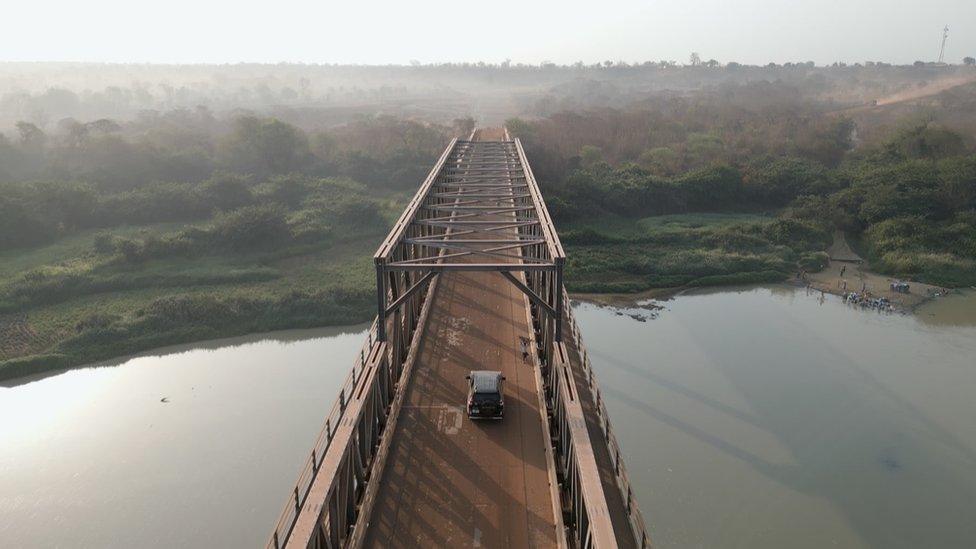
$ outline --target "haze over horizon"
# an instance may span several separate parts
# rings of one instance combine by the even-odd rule
[[[302,0],[283,0],[269,6],[243,5],[224,0],[207,3],[174,0],[165,7],[136,7],[120,0],[93,0],[83,4],[61,0],[7,5],[8,26],[0,36],[0,61],[104,62],[121,63],[280,63],[398,64],[448,62],[572,62],[688,60],[691,51],[698,52],[702,59],[753,64],[812,61],[819,65],[835,62],[883,61],[898,64],[937,60],[943,25],[951,28],[944,59],[959,64],[964,56],[976,56],[976,2],[960,0],[894,3],[882,0],[860,0],[854,5],[840,0],[806,1],[743,0],[731,5],[720,0],[672,1],[607,0],[601,3],[547,0],[531,3],[509,0],[472,4],[433,0],[410,3],[361,2],[324,5]]]

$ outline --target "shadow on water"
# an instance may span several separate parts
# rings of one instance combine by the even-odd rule
[[[759,305],[755,311],[738,310],[736,314],[716,313],[719,307],[701,307],[698,313],[668,320],[694,324],[683,327],[692,347],[749,405],[746,412],[707,395],[686,384],[675,382],[645,366],[590,348],[594,362],[623,371],[704,406],[711,411],[768,432],[791,453],[792,463],[774,463],[736,442],[735,433],[716,434],[707,424],[681,417],[658,404],[634,397],[633,388],[602,385],[606,396],[746,464],[764,476],[792,490],[829,501],[869,547],[972,547],[976,541],[976,521],[971,508],[976,499],[976,452],[881,381],[840,346],[809,329],[795,316]],[[641,347],[654,345],[654,337],[642,337]],[[771,299],[766,295],[756,295],[754,299]]]
[[[64,369],[51,370],[17,378],[0,380],[0,387],[11,388],[57,376],[69,371],[92,368],[106,368],[117,367],[139,358],[168,356],[192,351],[221,349],[271,341],[285,344],[313,339],[360,333],[367,331],[371,327],[369,323],[347,326],[338,326],[304,329],[285,330],[195,342],[161,347],[130,355]]]

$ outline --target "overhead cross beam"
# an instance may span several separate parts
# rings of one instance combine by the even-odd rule
[[[448,146],[374,256],[377,275],[378,337],[382,342],[387,336],[387,319],[425,288],[436,273],[448,271],[493,271],[501,273],[529,298],[532,304],[553,321],[549,330],[551,340],[559,341],[562,310],[561,292],[554,290],[561,281],[565,255],[519,141],[471,141],[454,139]],[[511,273],[525,272],[524,280]]]

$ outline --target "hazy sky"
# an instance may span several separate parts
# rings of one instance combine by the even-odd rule
[[[401,1],[201,0],[11,0],[3,4],[0,31],[0,61],[79,61],[199,63],[256,62],[398,63],[448,61],[518,61],[536,63],[546,60],[562,63],[614,60],[636,61],[669,59],[686,62],[691,51],[699,51],[703,59],[755,63],[813,60],[819,64],[840,61],[883,60],[898,63],[937,59],[943,25],[951,26],[945,59],[957,63],[966,55],[976,56],[976,0],[661,0],[561,0],[405,0]]]

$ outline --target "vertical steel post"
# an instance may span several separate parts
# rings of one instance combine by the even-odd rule
[[[562,341],[562,330],[564,301],[563,282],[563,276],[564,258],[556,257],[555,260],[556,267],[555,272],[556,314],[555,331],[554,338],[557,343]]]
[[[378,310],[377,313],[377,340],[381,342],[386,341],[386,307],[385,300],[386,296],[385,275],[385,270],[381,259],[376,257],[376,281],[377,303]]]

